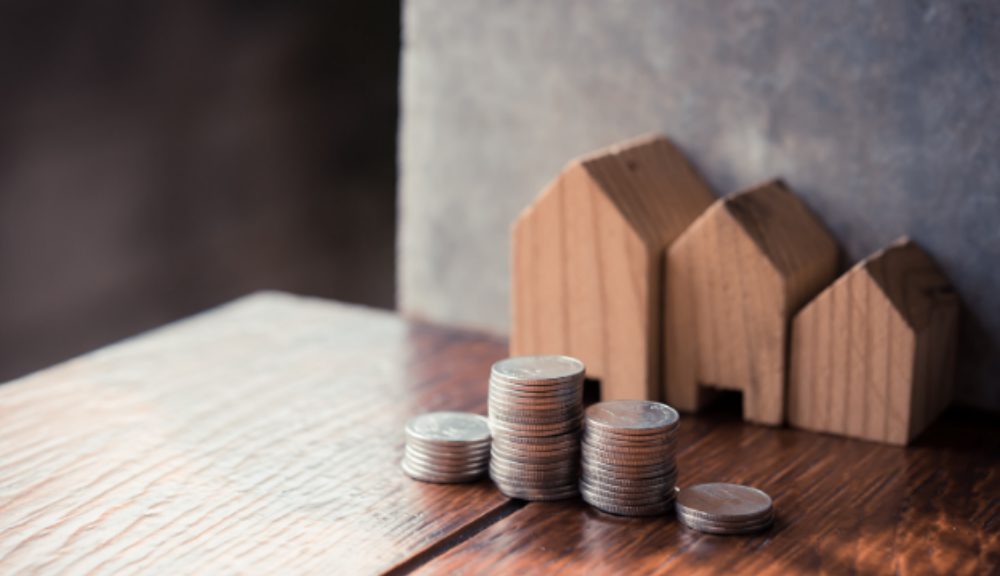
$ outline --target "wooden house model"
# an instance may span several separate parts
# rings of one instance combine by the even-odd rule
[[[697,411],[709,402],[712,393],[709,387],[742,391],[744,420],[771,425],[782,425],[785,415],[785,390],[789,325],[793,314],[836,278],[838,251],[835,241],[802,202],[780,181],[774,181],[718,200],[677,239],[667,252],[664,329],[665,393],[667,403],[681,410]]]
[[[714,195],[677,148],[664,137],[653,136],[630,141],[569,163],[518,218],[512,228],[512,302],[511,355],[564,354],[583,360],[589,377],[601,379],[601,399],[660,399],[661,300],[664,250],[714,201]]]
[[[933,421],[950,402],[953,387],[959,308],[958,299],[947,279],[918,245],[905,237],[856,265],[798,313],[793,324],[789,386],[789,422],[796,427],[899,445],[908,444]]]

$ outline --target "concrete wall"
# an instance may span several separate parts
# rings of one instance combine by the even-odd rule
[[[930,251],[955,284],[967,308],[962,327],[960,401],[1000,410],[1000,306],[995,295],[1000,291],[1000,4],[982,1],[673,0],[410,0],[405,4],[400,143],[400,223],[398,249],[398,304],[405,313],[504,333],[508,325],[508,225],[570,158],[638,134],[659,130],[675,139],[721,195],[773,176],[783,176],[841,241],[846,266],[906,233]]]

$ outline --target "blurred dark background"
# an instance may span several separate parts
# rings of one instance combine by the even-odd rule
[[[383,307],[394,306],[395,163],[400,22],[398,2],[190,1],[9,0],[0,4],[0,382],[260,289],[278,289]]]

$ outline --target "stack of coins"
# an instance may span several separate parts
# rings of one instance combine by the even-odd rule
[[[509,497],[527,500],[556,500],[576,496],[578,492],[579,441],[581,430],[584,365],[578,360],[562,356],[526,356],[499,361],[492,367],[488,406],[493,439],[490,475],[502,493]]]
[[[774,520],[772,501],[768,495],[757,489],[739,485],[723,483],[707,483],[684,488],[677,494],[676,511],[678,519],[688,527],[704,532],[716,534],[742,534],[762,530],[770,526]]]
[[[407,475],[417,480],[439,483],[459,483],[477,480],[485,476],[489,465],[491,435],[488,420],[480,415],[458,412],[435,412],[414,417],[405,425],[406,443],[402,468]]]
[[[652,516],[669,512],[674,505],[677,473],[675,462],[676,439],[679,426],[679,415],[674,409],[662,403],[638,400],[616,400],[595,404],[586,410],[582,448],[582,475],[580,481],[580,490],[584,500],[600,510],[614,514],[630,516]]]

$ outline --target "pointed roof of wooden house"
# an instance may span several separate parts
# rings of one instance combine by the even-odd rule
[[[932,310],[935,306],[944,303],[949,305],[957,297],[947,278],[922,249],[909,238],[904,236],[889,246],[860,262],[855,268],[864,267],[871,279],[881,290],[903,320],[913,329],[918,330],[929,323]]]
[[[687,225],[715,200],[714,195],[681,152],[666,138],[660,135],[648,135],[624,142],[572,161],[564,168],[554,183],[546,188],[533,205],[544,202],[561,179],[572,177],[574,171],[582,170],[586,175],[609,200],[646,246],[660,251],[683,232]],[[530,217],[531,211],[530,205],[520,218]]]

